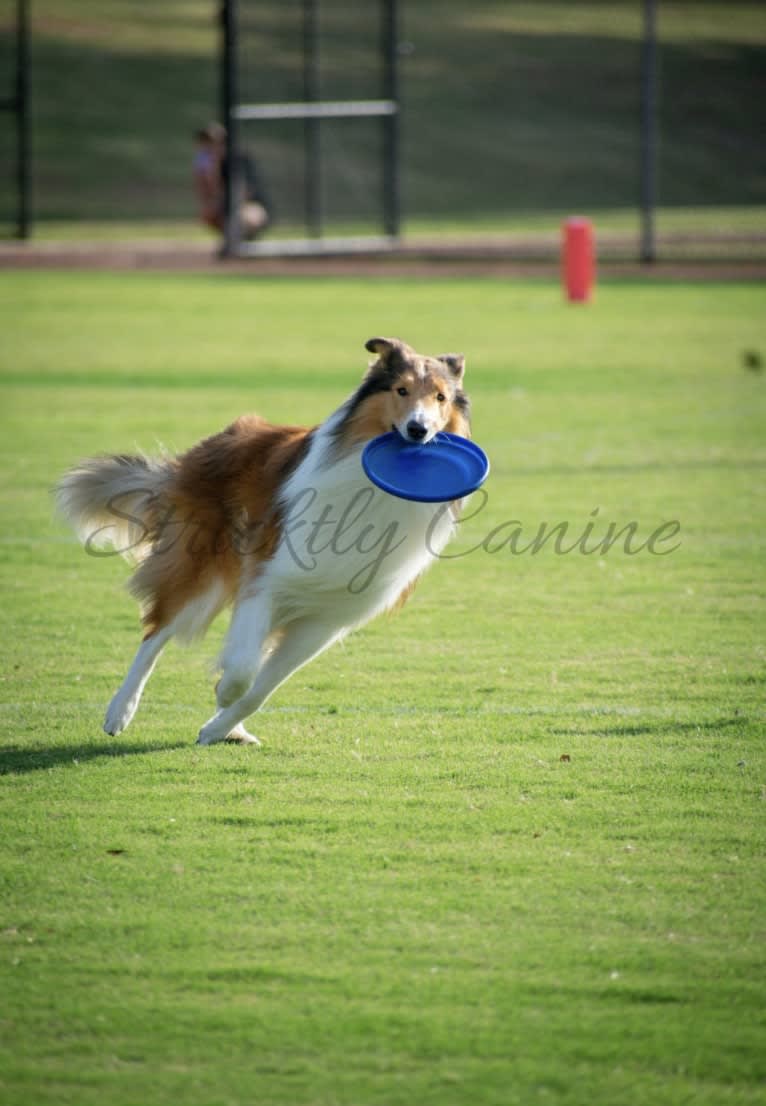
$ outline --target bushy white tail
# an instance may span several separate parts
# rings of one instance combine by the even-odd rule
[[[162,513],[163,494],[171,478],[175,464],[171,458],[155,460],[140,456],[102,455],[82,462],[63,475],[55,490],[57,510],[72,526],[88,549],[102,549],[109,545],[132,562],[140,561],[148,551]]]

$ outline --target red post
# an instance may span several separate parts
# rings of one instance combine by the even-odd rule
[[[568,300],[572,302],[586,302],[591,298],[595,275],[594,244],[593,228],[590,220],[580,217],[573,217],[566,220],[563,225],[562,274]]]

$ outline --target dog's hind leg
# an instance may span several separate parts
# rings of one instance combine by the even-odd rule
[[[174,633],[173,625],[166,625],[147,636],[142,643],[122,685],[113,698],[108,708],[103,728],[106,733],[115,736],[122,732],[130,723],[138,707],[144,688],[165,645]]]
[[[225,740],[230,736],[232,740],[247,741],[241,734],[241,725],[245,718],[259,709],[268,698],[289,676],[340,638],[344,631],[335,623],[318,622],[314,619],[305,618],[289,623],[274,650],[264,661],[253,684],[248,691],[234,702],[218,711],[201,730],[198,737],[198,744],[207,745]]]
[[[186,564],[177,562],[174,576],[174,563],[155,553],[138,570],[131,587],[138,598],[151,597],[151,603],[145,604],[143,619],[147,632],[123,684],[114,697],[108,709],[104,726],[106,733],[117,735],[129,725],[139,705],[143,691],[162,649],[173,636],[185,644],[201,637],[225,603],[228,594],[224,577],[199,574],[192,559]],[[179,585],[179,581],[187,585],[184,590]]]
[[[169,604],[157,599],[144,616],[144,622],[151,628],[145,637],[122,685],[109,704],[103,729],[111,735],[117,735],[129,725],[139,705],[145,686],[164,647],[174,635],[183,642],[190,642],[203,634],[225,601],[225,588],[220,580],[215,579],[203,588],[199,589],[182,605],[168,611]]]
[[[270,632],[271,612],[271,601],[266,591],[241,598],[236,604],[220,660],[222,674],[216,688],[217,706],[222,709],[232,704],[248,691],[254,680],[261,664],[265,644]]]

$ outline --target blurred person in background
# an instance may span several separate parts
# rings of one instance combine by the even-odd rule
[[[196,148],[193,163],[194,185],[198,203],[199,218],[205,225],[222,233],[225,227],[226,192],[229,169],[225,129],[221,124],[213,122],[195,133]],[[235,174],[235,201],[238,205],[241,233],[244,238],[253,239],[267,226],[270,218],[266,200],[253,159],[248,154],[240,152],[236,156],[234,164]]]

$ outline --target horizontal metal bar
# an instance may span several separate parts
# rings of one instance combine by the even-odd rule
[[[391,100],[294,102],[234,105],[233,115],[239,120],[267,120],[388,116],[395,115],[398,111],[397,102]]]
[[[245,257],[316,256],[321,255],[388,252],[400,244],[397,239],[389,236],[349,237],[271,240],[252,243],[241,242],[236,255]]]

